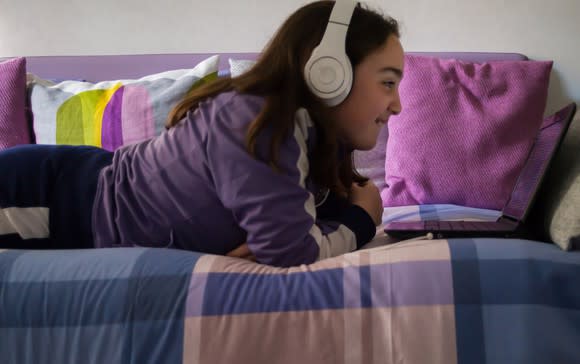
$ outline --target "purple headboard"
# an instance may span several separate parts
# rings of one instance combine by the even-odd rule
[[[173,69],[190,68],[202,60],[216,53],[194,53],[192,54],[158,54],[136,55],[108,55],[86,56],[41,56],[27,57],[27,71],[42,78],[60,80],[70,79],[96,81],[114,79],[132,79],[155,73]],[[410,52],[410,54],[433,56],[444,58],[455,58],[467,61],[511,60],[520,60],[527,59],[524,55],[513,53],[446,52]],[[259,53],[220,53],[220,70],[229,70],[228,58],[239,59],[256,59]]]
[[[79,80],[96,81],[122,79],[134,79],[151,74],[174,69],[190,68],[203,60],[216,53],[195,53],[191,54],[163,54],[129,55],[68,56],[45,56],[27,57],[27,71],[45,79],[58,80]],[[381,189],[384,184],[384,165],[386,141],[386,135],[379,138],[379,142],[372,151],[361,154],[355,154],[356,165],[363,174],[371,178]],[[448,59],[453,58],[465,61],[480,62],[495,60],[527,60],[526,56],[516,53],[453,52],[408,52],[411,54],[438,57]],[[237,59],[254,59],[258,58],[258,53],[220,53],[220,70],[229,70],[228,58]]]

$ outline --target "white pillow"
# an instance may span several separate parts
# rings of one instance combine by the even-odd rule
[[[229,58],[228,61],[229,61],[230,69],[230,75],[233,79],[233,77],[237,77],[244,73],[248,70],[255,65],[256,61],[252,60],[237,60]]]

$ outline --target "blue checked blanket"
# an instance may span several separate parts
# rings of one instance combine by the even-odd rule
[[[0,252],[0,363],[253,363],[470,363],[580,363],[580,252],[564,252],[554,245],[522,240],[492,239],[457,239],[407,242],[355,252],[307,265],[287,269],[270,267],[239,259],[166,249],[130,248],[60,251],[25,251],[9,250]]]

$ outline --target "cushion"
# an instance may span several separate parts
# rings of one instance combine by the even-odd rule
[[[15,58],[0,63],[0,150],[20,144],[26,144],[30,143],[30,132],[26,116],[26,62],[25,58]]]
[[[357,170],[362,175],[370,179],[377,187],[381,191],[386,188],[385,175],[385,153],[388,136],[388,127],[383,127],[379,133],[377,142],[374,148],[368,151],[359,151],[355,150],[353,154],[353,160]]]
[[[532,211],[532,224],[543,228],[543,236],[548,238],[564,250],[580,249],[580,200],[580,145],[580,120],[574,120],[545,178],[543,185],[538,194],[538,200]]]
[[[388,124],[388,139],[385,158],[385,187],[381,192],[384,206],[423,205],[428,204],[448,204],[500,210],[506,203],[543,119],[552,61],[495,61],[483,63],[475,63],[412,55],[405,55],[405,76],[400,86],[400,94],[403,107],[402,113],[391,118]]]
[[[244,73],[256,64],[256,60],[234,59],[230,58],[228,59],[229,65],[229,71],[231,77],[237,77],[242,74]]]
[[[55,84],[34,77],[29,85],[34,133],[38,144],[94,145],[109,150],[114,150],[121,146],[147,139],[158,134],[163,130],[169,112],[191,89],[217,77],[219,59],[217,55],[208,58],[191,69],[174,70],[146,76],[136,80],[112,80],[93,83],[70,80]]]

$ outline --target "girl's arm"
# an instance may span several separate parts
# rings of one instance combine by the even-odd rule
[[[216,192],[224,206],[232,211],[237,222],[247,233],[248,246],[259,262],[272,265],[287,266],[311,263],[319,259],[339,255],[356,249],[371,240],[376,231],[374,221],[363,208],[353,205],[346,209],[336,221],[326,221],[317,219],[314,197],[304,186],[309,167],[306,143],[308,136],[308,126],[307,119],[298,120],[293,134],[281,144],[279,165],[282,172],[277,172],[261,159],[269,155],[269,139],[267,133],[258,138],[257,149],[258,159],[253,158],[245,149],[244,140],[245,128],[232,127],[239,124],[239,116],[253,113],[243,109],[245,104],[236,102],[234,97],[230,111],[225,107],[215,115],[212,127],[207,139],[206,156],[214,181]]]

